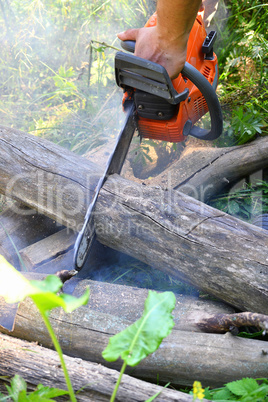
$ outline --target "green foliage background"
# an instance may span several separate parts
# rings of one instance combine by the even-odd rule
[[[96,0],[92,1],[78,0],[0,0],[0,39],[1,43],[0,66],[0,110],[1,124],[30,132],[36,135],[45,137],[79,153],[84,153],[90,149],[104,143],[109,137],[117,134],[123,117],[120,113],[121,91],[117,89],[114,80],[113,63],[115,50],[106,45],[119,47],[119,42],[116,38],[116,33],[131,27],[142,26],[154,10],[156,3],[152,0]],[[219,59],[220,75],[219,93],[225,116],[225,134],[218,143],[221,145],[246,142],[258,135],[267,134],[267,57],[268,51],[266,26],[268,14],[268,6],[259,0],[225,2],[221,0],[219,10],[215,22],[219,37],[216,51]],[[146,147],[140,151],[146,154]]]
[[[79,0],[23,0],[1,0],[0,5],[1,46],[0,65],[0,86],[1,90],[0,109],[1,124],[23,130],[46,138],[81,153],[104,142],[105,138],[117,133],[120,125],[118,109],[120,111],[121,93],[116,87],[114,80],[113,63],[115,50],[93,43],[92,52],[91,77],[87,76],[91,41],[106,42],[110,45],[117,44],[116,33],[134,25],[139,26],[144,24],[149,12],[149,8],[145,0],[100,0],[89,1]]]

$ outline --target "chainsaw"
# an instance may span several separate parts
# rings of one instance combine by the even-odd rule
[[[119,51],[115,57],[115,76],[117,85],[124,89],[123,102],[123,108],[126,114],[125,123],[117,139],[116,145],[109,159],[104,173],[97,185],[94,196],[87,210],[83,227],[77,238],[75,246],[75,270],[80,271],[84,264],[96,239],[96,234],[94,226],[94,210],[98,195],[100,190],[109,176],[115,173],[120,174],[124,162],[136,128],[140,137],[171,142],[180,142],[186,139],[188,135],[204,140],[214,140],[222,134],[222,117],[221,108],[215,91],[218,83],[218,68],[217,57],[213,51],[213,47],[216,37],[216,32],[212,31],[207,35],[202,18],[202,14],[198,13],[189,37],[186,63],[178,78],[171,80],[165,68],[159,64],[137,57],[133,54]],[[208,130],[195,125],[208,111],[210,115],[210,129]],[[135,41],[126,41],[121,43],[123,49],[133,53],[135,49]],[[157,17],[155,13],[144,26],[148,27],[155,26],[157,22]]]

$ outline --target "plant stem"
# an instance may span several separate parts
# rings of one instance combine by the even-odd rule
[[[124,362],[121,369],[117,382],[113,391],[113,393],[111,397],[110,402],[114,402],[115,400],[116,395],[121,381],[123,375],[127,365],[127,364],[124,360]]]
[[[48,318],[47,314],[39,309],[38,304],[37,305],[48,331],[53,343],[56,350],[59,356],[61,363],[62,368],[64,373],[65,379],[69,393],[70,398],[72,402],[77,402],[71,382],[63,356],[63,354],[60,345],[52,327]]]
[[[101,45],[107,48],[110,48],[117,51],[121,51],[121,49],[112,45],[109,44],[103,41],[93,40],[95,39],[91,40],[91,43],[96,43]]]

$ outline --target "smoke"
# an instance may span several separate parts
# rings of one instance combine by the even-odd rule
[[[10,2],[2,0],[0,14],[2,55],[0,66],[0,81],[1,89],[0,112],[2,124],[26,131],[45,138],[81,154],[90,154],[98,151],[103,155],[100,164],[104,168],[112,148],[111,144],[118,134],[124,119],[121,104],[122,91],[116,87],[113,69],[115,50],[109,46],[120,46],[115,34],[128,28],[143,26],[149,16],[155,9],[155,1],[147,2],[137,0],[136,7],[129,8],[128,2],[110,0],[82,2],[80,7],[75,6],[73,2],[53,2],[49,0],[39,1]],[[94,279],[121,283],[122,279],[143,286],[154,287],[156,283],[174,283],[171,278],[162,276],[146,265],[124,255],[105,249],[101,250],[97,247],[95,257],[89,261],[81,275],[88,275]],[[21,238],[26,229],[31,231],[31,221],[23,223],[13,237],[20,250],[30,244],[29,238],[27,245]],[[53,222],[48,219],[47,224],[52,229],[49,233],[40,224],[30,241],[38,243],[41,233],[52,234]],[[70,252],[61,255],[60,265],[71,265]],[[93,40],[92,62],[89,77],[89,45]],[[46,272],[51,272],[52,260],[46,262]],[[7,247],[8,238],[2,246]],[[104,41],[104,45],[97,44]]]

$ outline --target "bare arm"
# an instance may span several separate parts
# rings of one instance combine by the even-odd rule
[[[157,7],[157,26],[148,28],[131,29],[117,35],[120,40],[136,40],[135,55],[158,63],[164,66],[167,70],[171,78],[177,77],[184,65],[186,60],[187,46],[188,38],[198,10],[201,5],[201,0],[158,0]]]

